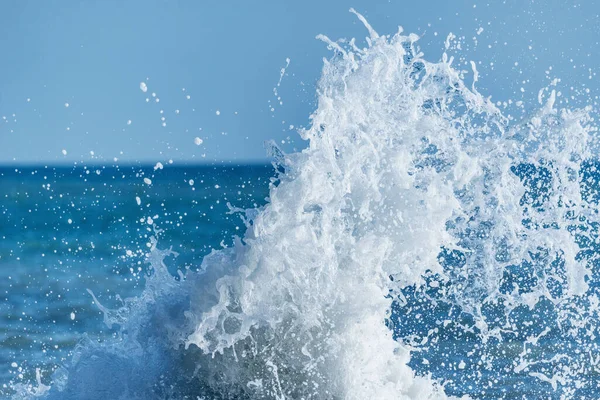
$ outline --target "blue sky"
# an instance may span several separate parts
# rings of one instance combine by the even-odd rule
[[[89,163],[152,162],[173,160],[178,163],[225,161],[243,162],[265,160],[264,141],[272,139],[289,149],[303,146],[290,126],[308,125],[308,117],[315,106],[315,84],[320,74],[322,58],[329,55],[325,45],[314,37],[321,32],[333,39],[344,37],[364,38],[367,32],[348,10],[352,6],[362,13],[379,33],[395,33],[399,25],[422,36],[420,44],[429,60],[440,60],[444,41],[449,32],[463,38],[462,62],[477,61],[480,74],[479,88],[496,100],[522,100],[532,105],[539,89],[548,84],[550,78],[560,78],[565,100],[572,86],[577,93],[589,88],[592,100],[597,93],[596,66],[600,64],[599,25],[600,4],[590,1],[579,2],[514,0],[502,2],[448,1],[311,0],[295,1],[106,1],[0,1],[0,164],[66,164],[81,160]],[[278,90],[284,105],[276,101],[273,91],[288,57],[290,64]],[[204,139],[201,146],[194,145],[195,136]],[[142,80],[148,85],[148,93],[140,90]]]

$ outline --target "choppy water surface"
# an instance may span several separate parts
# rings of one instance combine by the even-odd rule
[[[259,165],[183,167],[172,166],[158,171],[152,166],[7,167],[0,169],[0,257],[3,300],[0,304],[1,330],[0,360],[2,384],[31,379],[37,367],[46,378],[59,365],[71,360],[73,348],[84,334],[92,340],[106,340],[114,335],[117,329],[108,329],[99,310],[87,290],[91,290],[106,306],[119,306],[122,299],[140,295],[144,286],[144,277],[150,272],[144,256],[151,236],[155,235],[155,227],[161,227],[160,241],[181,254],[170,268],[175,275],[177,270],[196,269],[203,257],[212,250],[231,244],[232,236],[244,226],[239,217],[229,215],[227,203],[248,207],[264,204],[273,167]],[[149,186],[142,181],[144,176],[151,176],[154,184]],[[5,394],[11,391],[5,386]]]
[[[334,53],[325,63],[318,88],[318,106],[311,118],[311,127],[298,133],[309,145],[301,152],[286,154],[272,145],[277,170],[245,168],[195,171],[176,169],[128,171],[123,179],[120,171],[77,171],[74,178],[55,178],[43,193],[43,170],[28,176],[5,172],[17,187],[3,208],[8,228],[21,235],[3,250],[2,261],[20,289],[3,314],[9,335],[20,327],[32,329],[7,342],[6,361],[20,358],[29,347],[36,358],[62,365],[52,376],[43,373],[36,384],[12,386],[20,399],[38,395],[48,399],[259,399],[436,399],[465,396],[472,398],[598,398],[598,189],[597,132],[592,108],[568,109],[552,87],[543,89],[522,120],[478,93],[476,65],[467,71],[452,68],[454,60],[446,54],[434,63],[418,51],[416,36],[402,33],[382,37],[358,14],[368,30],[367,46],[320,37]],[[86,288],[97,296],[96,304],[111,330],[99,327]],[[72,354],[60,353],[83,330],[90,336]],[[17,185],[37,181],[36,196],[30,196]],[[61,332],[61,346],[54,350],[48,336]],[[119,302],[117,293],[138,293],[136,297]],[[229,246],[207,254],[221,239]],[[49,199],[70,192],[66,199]],[[228,200],[234,207],[226,214]]]

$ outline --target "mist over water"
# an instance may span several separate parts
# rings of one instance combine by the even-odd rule
[[[17,386],[15,398],[80,399],[435,399],[466,396],[470,398],[598,398],[598,256],[598,215],[599,183],[596,132],[591,108],[566,109],[557,104],[557,93],[551,88],[542,89],[529,117],[518,121],[478,92],[476,65],[469,72],[453,69],[453,58],[445,53],[440,62],[431,62],[418,50],[418,37],[410,34],[379,35],[359,13],[368,33],[366,45],[320,37],[334,54],[324,64],[318,88],[318,103],[309,128],[298,133],[309,144],[304,151],[287,154],[272,144],[276,172],[264,207],[231,210],[242,218],[247,229],[231,246],[205,255],[198,271],[171,273],[165,262],[173,262],[174,252],[161,246],[160,231],[155,231],[147,257],[152,270],[142,293],[113,309],[96,300],[108,326],[118,326],[118,336],[106,342],[83,341],[73,357],[54,373],[51,382]]]

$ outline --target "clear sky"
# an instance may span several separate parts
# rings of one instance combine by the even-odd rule
[[[328,49],[314,37],[321,32],[333,39],[344,37],[364,38],[367,32],[348,10],[352,6],[362,13],[379,33],[395,33],[400,24],[407,31],[423,35],[420,44],[429,60],[440,60],[448,32],[463,38],[462,62],[473,60],[478,63],[480,90],[498,100],[534,100],[539,89],[556,77],[561,78],[566,99],[571,86],[577,91],[589,88],[594,97],[597,93],[596,66],[600,65],[599,2],[509,0],[505,1],[381,1],[377,0],[227,1],[154,1],[138,0],[52,1],[0,0],[0,164],[96,162],[164,162],[170,159],[180,163],[223,161],[243,162],[265,160],[264,141],[272,139],[289,149],[303,145],[291,128],[309,124],[308,116],[315,106],[315,84]],[[278,90],[282,106],[273,93],[287,58],[291,60]],[[204,139],[200,147],[194,144],[195,136]],[[140,91],[140,82],[146,82],[148,92]]]

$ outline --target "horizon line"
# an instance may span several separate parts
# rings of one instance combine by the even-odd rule
[[[153,168],[160,162],[138,161],[110,162],[96,162],[74,161],[70,163],[18,162],[6,163],[0,162],[0,169],[15,168],[66,168],[89,167],[118,168],[137,167],[144,168],[148,167]],[[224,160],[205,162],[189,162],[189,161],[169,163],[161,163],[164,168],[199,167],[228,166],[268,166],[273,163],[268,159],[262,160],[246,160],[242,161]]]

